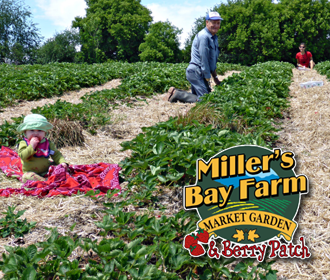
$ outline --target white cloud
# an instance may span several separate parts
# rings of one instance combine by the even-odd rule
[[[210,9],[210,6],[193,5],[188,3],[185,3],[181,5],[171,5],[163,6],[159,4],[153,4],[155,3],[146,5],[147,8],[152,11],[153,22],[169,20],[172,24],[180,29],[182,29],[182,33],[180,37],[181,48],[184,48],[184,43],[186,39],[191,31],[193,26],[196,19],[202,16],[205,16],[206,12]]]
[[[78,16],[84,17],[86,13],[85,9],[87,8],[86,2],[83,0],[36,0],[37,5],[44,13],[43,18],[51,20],[54,26],[58,26],[62,29],[70,28],[75,17]]]

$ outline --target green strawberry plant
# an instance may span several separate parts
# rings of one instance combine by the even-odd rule
[[[26,210],[24,210],[18,211],[15,215],[14,211],[16,207],[12,206],[8,206],[7,212],[3,212],[1,213],[6,215],[5,217],[0,219],[0,234],[3,238],[7,237],[13,234],[15,238],[22,237],[30,231],[30,229],[34,228],[36,224],[36,222],[34,222],[28,223],[26,219],[23,220],[19,218],[23,215]]]
[[[134,212],[118,214],[118,209],[122,209],[128,205],[138,205],[134,197],[121,202],[105,202],[106,212],[102,222],[96,222],[96,225],[102,229],[104,238],[100,242],[87,238],[78,238],[74,235],[70,236],[62,236],[58,233],[56,228],[50,230],[50,234],[46,241],[31,245],[26,248],[5,246],[8,254],[3,254],[3,259],[0,263],[0,268],[5,275],[3,279],[156,279],[217,279],[221,276],[225,276],[229,279],[237,279],[257,273],[261,279],[273,279],[268,276],[277,272],[271,269],[271,264],[265,261],[256,266],[246,260],[242,266],[239,262],[231,272],[226,266],[235,262],[234,258],[229,259],[223,258],[219,260],[211,259],[205,256],[193,259],[182,245],[184,236],[195,229],[198,218],[195,213],[182,211],[170,217],[164,216],[154,217],[144,214],[138,214]],[[80,253],[73,258],[73,252],[80,247]],[[247,268],[253,268],[249,273]]]
[[[131,141],[122,143],[123,150],[132,150],[132,155],[121,163],[126,180],[132,185],[143,187],[147,185],[155,185],[160,183],[168,185],[178,184],[183,185],[194,183],[196,160],[201,157],[208,158],[220,151],[235,145],[250,144],[268,146],[278,137],[272,132],[276,131],[273,125],[274,119],[282,116],[281,112],[287,107],[288,87],[291,81],[292,73],[292,65],[287,63],[270,62],[258,64],[239,74],[235,74],[224,81],[221,86],[216,87],[215,91],[205,96],[199,106],[206,104],[218,112],[222,119],[216,127],[195,122],[189,125],[179,124],[176,118],[143,129],[143,132]],[[244,134],[238,133],[233,125],[228,127],[228,123],[232,123],[239,118],[246,126]]]
[[[329,77],[330,79],[330,61],[322,61],[324,62],[317,63],[314,68],[316,70],[322,75],[326,75],[328,79]]]
[[[84,64],[54,63],[46,65],[22,65],[17,72],[17,67],[8,65],[0,65],[0,85],[0,96],[6,97],[0,103],[5,106],[10,105],[17,99],[32,100],[62,94],[64,91],[78,89],[103,83],[114,78],[124,78],[118,88],[93,92],[82,97],[82,103],[76,104],[59,100],[54,104],[48,104],[32,109],[32,113],[42,114],[51,122],[54,118],[75,121],[79,121],[83,128],[95,135],[97,128],[111,122],[108,112],[110,108],[115,108],[120,103],[127,103],[132,98],[143,95],[145,97],[157,93],[162,93],[172,86],[180,88],[188,88],[189,84],[185,77],[186,63],[174,64],[150,62],[128,63],[113,62],[107,63],[90,65]],[[0,126],[0,145],[9,146],[14,146],[18,139],[16,129],[21,120],[13,117],[11,123],[6,122]],[[230,70],[242,70],[243,66],[232,64],[218,64],[218,74]]]

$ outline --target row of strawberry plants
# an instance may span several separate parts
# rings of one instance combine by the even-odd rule
[[[132,197],[119,203],[108,202],[104,203],[107,208],[102,220],[95,223],[101,230],[100,235],[105,237],[99,242],[88,238],[80,238],[74,234],[60,235],[56,228],[51,230],[46,241],[30,245],[26,247],[14,247],[6,246],[7,254],[3,254],[3,259],[0,263],[0,268],[4,274],[4,279],[23,279],[69,279],[76,280],[80,279],[97,280],[102,279],[125,280],[129,279],[138,280],[163,280],[222,279],[223,275],[230,279],[236,280],[243,279],[276,279],[275,272],[271,267],[272,262],[264,261],[256,266],[252,264],[254,260],[250,259],[237,263],[234,258],[217,260],[206,257],[191,258],[187,250],[182,247],[184,235],[189,233],[195,229],[197,219],[195,215],[184,211],[177,213],[172,217],[163,216],[151,217],[146,214],[138,214],[134,212],[122,212],[123,207],[128,205],[137,206],[138,201]],[[72,260],[73,251],[77,252],[79,247],[79,254]],[[233,268],[231,272],[227,267],[230,263]]]
[[[288,106],[287,100],[292,74],[292,64],[275,62],[270,62],[254,65],[240,74],[236,74],[228,78],[210,94],[206,95],[193,111],[198,112],[198,107],[203,108],[204,115],[209,110],[217,119],[217,124],[206,126],[193,120],[190,125],[180,123],[179,119],[172,119],[163,123],[159,123],[152,127],[144,128],[144,132],[131,141],[121,144],[124,150],[132,150],[132,155],[124,160],[122,164],[126,178],[133,185],[150,188],[150,184],[154,185],[163,184],[178,184],[182,185],[194,182],[196,159],[202,157],[207,159],[222,150],[236,145],[249,144],[268,146],[276,139],[274,124],[274,119],[282,116],[280,112]]]
[[[102,84],[112,79],[119,78],[129,78],[131,75],[138,74],[141,79],[145,79],[145,76],[154,81],[159,81],[153,78],[154,75],[158,76],[158,70],[163,69],[167,69],[170,71],[176,71],[177,79],[181,81],[180,86],[185,79],[183,68],[187,67],[187,64],[171,64],[151,62],[141,62],[132,64],[120,62],[109,62],[111,63],[95,64],[91,65],[85,64],[61,63],[53,63],[45,65],[26,65],[18,66],[14,65],[0,64],[0,106],[3,107],[14,104],[16,100],[33,100],[60,95],[65,91],[72,90],[76,90],[82,87],[89,87]],[[220,68],[220,72],[233,68],[231,64],[223,64]],[[139,84],[139,79],[131,80],[132,88],[136,87],[135,84]],[[237,65],[235,69],[240,70],[242,66]],[[152,88],[148,87],[146,92]]]
[[[318,71],[321,75],[326,75],[329,80],[330,76],[330,61],[323,61],[325,62],[321,62],[317,64],[316,65],[314,69]]]
[[[83,87],[89,87],[102,84],[114,78],[124,78],[137,72],[142,69],[145,63],[133,64],[117,62],[110,62],[112,63],[96,64],[91,65],[85,64],[57,63],[53,63],[45,65],[25,65],[19,66],[3,64],[0,65],[0,94],[1,106],[5,106],[12,105],[17,100],[36,100],[42,98],[60,95],[65,91],[72,90],[77,90]]]
[[[189,84],[185,78],[185,69],[188,64],[148,63],[136,63],[132,64],[115,62],[106,64],[84,65],[78,66],[74,64],[62,63],[56,63],[43,66],[21,66],[24,71],[31,70],[35,68],[34,73],[29,73],[27,77],[14,79],[13,70],[13,65],[7,76],[13,77],[9,80],[7,87],[12,86],[11,81],[17,83],[19,87],[28,87],[26,83],[29,79],[44,82],[39,75],[40,72],[46,71],[46,76],[53,77],[54,88],[61,87],[60,78],[57,76],[65,73],[64,77],[68,77],[73,76],[72,81],[74,81],[83,75],[82,82],[93,70],[95,75],[102,73],[100,82],[104,82],[111,78],[124,78],[121,84],[118,88],[107,90],[97,91],[82,97],[82,103],[75,104],[65,101],[58,100],[55,104],[49,104],[33,109],[31,113],[38,113],[44,115],[50,122],[54,119],[62,119],[75,121],[79,121],[83,128],[88,129],[91,133],[95,133],[97,127],[104,125],[111,121],[108,113],[109,108],[117,106],[119,102],[127,102],[130,98],[138,96],[149,96],[156,93],[161,93],[167,90],[171,86],[175,86],[179,88],[187,88]],[[0,126],[0,145],[13,146],[18,139],[16,128],[23,120],[23,116],[16,118],[12,118],[11,122],[6,122]],[[219,73],[223,73],[229,70],[240,70],[245,68],[241,66],[233,64],[218,64]],[[30,95],[20,92],[21,98],[28,99]],[[42,90],[36,98],[41,98]],[[42,68],[54,66],[53,73],[51,68]],[[20,97],[13,95],[13,100]],[[31,91],[36,88],[30,88]],[[4,80],[0,79],[4,84]],[[50,94],[54,94],[53,90]]]

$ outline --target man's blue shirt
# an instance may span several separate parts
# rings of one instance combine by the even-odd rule
[[[217,35],[212,35],[206,27],[198,33],[195,37],[193,41],[191,53],[191,59],[190,63],[200,66],[203,74],[204,78],[209,79],[211,78],[211,72],[216,71],[216,64],[219,54],[218,39]]]

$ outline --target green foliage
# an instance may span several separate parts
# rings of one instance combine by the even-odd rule
[[[275,118],[283,117],[281,111],[287,107],[287,99],[289,91],[288,86],[291,84],[292,70],[293,65],[288,63],[268,62],[267,63],[257,64],[249,68],[240,74],[234,74],[227,78],[223,86],[217,87],[213,93],[205,96],[204,101],[213,103],[216,108],[223,116],[225,123],[230,123],[234,116],[242,116],[245,124],[249,127],[256,131],[258,127],[262,128],[262,135],[273,138],[273,135],[266,133],[267,130],[271,131],[271,121]]]
[[[185,70],[187,64],[152,63],[136,63],[132,64],[126,63],[113,62],[108,63],[90,65],[84,64],[54,63],[46,65],[20,66],[0,65],[0,86],[0,93],[6,98],[2,101],[7,105],[13,104],[16,99],[32,100],[57,95],[66,90],[99,84],[114,78],[124,78],[120,86],[115,89],[98,91],[84,96],[81,103],[75,104],[59,100],[53,104],[49,104],[33,109],[32,112],[42,114],[50,121],[55,119],[74,120],[79,121],[83,128],[94,134],[96,128],[111,121],[108,112],[109,108],[113,108],[121,102],[126,102],[130,99],[140,95],[147,96],[157,93],[165,92],[171,85],[180,88],[188,88],[189,84],[185,77]],[[22,122],[23,118],[12,118],[12,122],[0,125],[0,145],[14,146],[20,137],[15,128]],[[223,63],[218,65],[218,74],[231,70],[243,70],[243,66]]]
[[[87,87],[102,84],[112,79],[119,78],[124,79],[119,89],[113,90],[124,96],[130,96],[150,94],[154,92],[163,92],[171,86],[179,88],[188,88],[189,84],[186,80],[185,73],[186,64],[150,63],[135,63],[109,62],[111,63],[95,64],[91,65],[85,64],[61,63],[52,63],[45,65],[27,65],[17,66],[4,64],[0,65],[0,106],[4,107],[9,105],[13,105],[17,100],[35,100],[46,97],[61,95],[64,91],[77,90],[83,87]],[[228,64],[218,64],[218,73],[221,74],[228,70],[242,70],[243,66]],[[89,96],[94,96],[98,94],[96,93]]]
[[[16,129],[20,123],[21,122],[17,122],[9,123],[5,120],[5,122],[1,125],[0,126],[0,146],[14,146],[18,140],[19,138],[19,134],[16,130]]]
[[[282,53],[285,53],[285,49],[282,44],[281,31],[279,24],[279,15],[278,4],[274,4],[271,0],[245,0],[241,1],[229,2],[228,5],[223,4],[219,6],[218,10],[224,19],[219,34],[221,38],[221,43],[220,47],[225,54],[229,55],[231,61],[235,61],[247,65],[251,65],[259,62],[263,62],[271,60],[282,60]]]
[[[312,52],[314,61],[318,62],[330,59],[329,39],[330,21],[330,2],[322,0],[281,0],[278,7],[279,11],[280,19],[279,25],[281,34],[282,54],[279,60],[287,61],[292,63],[296,63],[295,54],[300,51],[298,48],[301,42],[305,42],[307,45],[307,50]]]
[[[186,126],[176,124],[176,119],[172,119],[164,123],[160,123],[152,127],[143,128],[144,134],[139,134],[136,138],[129,142],[122,143],[123,150],[132,150],[133,152],[130,158],[127,158],[122,162],[123,172],[130,184],[139,186],[139,188],[149,185],[165,184],[169,185],[175,182],[184,185],[193,183],[196,173],[196,160],[202,156],[206,158],[213,156],[217,151],[241,144],[254,144],[265,145],[264,141],[256,134],[244,136],[240,134],[219,128],[214,130],[211,126],[195,123],[194,125]]]
[[[330,59],[329,43],[330,17],[330,1],[306,0],[282,0],[275,3],[270,0],[240,0],[238,1],[229,1],[214,7],[212,10],[217,10],[224,20],[218,33],[219,45],[221,50],[219,60],[234,63],[239,63],[245,65],[252,65],[258,62],[263,62],[272,60],[296,63],[295,55],[299,50],[298,48],[301,42],[307,43],[307,49],[312,52],[315,61],[321,61]],[[205,27],[205,17],[197,18],[190,37],[186,42],[186,57],[191,46],[193,38],[201,28]]]
[[[28,7],[24,6],[24,3],[19,0],[0,0],[0,62],[9,62],[17,64],[33,63],[35,60],[35,51],[41,40],[39,33],[39,31],[34,23],[30,21],[31,13]]]
[[[56,33],[53,38],[48,39],[38,50],[37,54],[38,56],[37,63],[44,64],[52,62],[74,62],[78,60],[76,47],[80,44],[80,40],[79,33],[74,29],[66,30],[61,33]]]
[[[139,61],[138,53],[138,49],[143,40],[152,19],[150,15],[151,13],[147,8],[141,5],[139,0],[125,0],[121,1],[111,0],[101,0],[97,1],[87,1],[86,18],[76,17],[73,23],[73,27],[78,28],[80,33],[82,46],[81,51],[83,55],[83,61],[91,63],[96,62],[103,62],[109,59],[125,60],[131,62]]]
[[[278,137],[272,132],[276,129],[273,126],[274,119],[282,116],[281,111],[287,107],[288,87],[291,82],[293,64],[274,62],[268,62],[251,67],[239,74],[235,74],[228,78],[210,94],[204,96],[201,103],[195,106],[202,106],[206,103],[221,116],[218,126],[214,128],[192,121],[194,124],[184,126],[174,118],[164,123],[159,123],[153,127],[143,128],[144,133],[139,135],[131,141],[122,143],[123,150],[132,150],[132,156],[122,161],[123,173],[131,186],[135,185],[143,189],[160,183],[169,185],[174,184],[186,185],[194,183],[196,160],[201,157],[208,158],[222,150],[237,145],[250,144],[266,146]]]
[[[217,69],[216,70],[218,75],[223,75],[228,71],[244,71],[248,69],[248,67],[238,64],[220,63],[218,61],[217,65]]]
[[[324,62],[319,63],[313,68],[316,70],[322,75],[326,75],[329,80],[330,76],[330,61],[326,61]]]
[[[156,217],[145,214],[139,214],[135,212],[122,212],[123,207],[130,205],[136,205],[136,196],[118,203],[105,203],[106,210],[101,221],[95,223],[101,230],[100,234],[105,237],[98,242],[89,238],[78,239],[74,237],[59,235],[56,228],[52,230],[46,241],[31,245],[26,248],[5,246],[8,254],[3,254],[3,259],[0,263],[0,268],[4,275],[3,279],[94,279],[147,279],[151,280],[162,279],[219,279],[223,274],[230,279],[257,279],[252,277],[258,275],[262,279],[273,279],[268,276],[277,273],[271,269],[271,263],[265,261],[255,266],[251,260],[247,260],[236,265],[234,270],[230,271],[226,266],[235,262],[234,258],[229,259],[223,258],[217,260],[206,257],[192,258],[182,245],[184,236],[194,230],[199,219],[197,215],[183,210],[170,217],[162,215]],[[81,252],[79,256],[72,260],[74,250]]]
[[[183,31],[174,26],[168,21],[165,22],[157,22],[151,25],[147,35],[145,35],[144,42],[139,47],[140,54],[139,54],[141,61],[148,61],[169,62],[173,63],[180,62],[181,58],[181,51],[179,48],[179,41],[178,37]]]
[[[8,206],[7,212],[3,212],[1,213],[6,215],[5,218],[0,219],[0,235],[4,238],[14,234],[15,238],[22,237],[32,229],[36,224],[36,222],[27,223],[26,219],[22,220],[18,218],[23,215],[26,210],[18,211],[15,215],[14,211],[16,207],[14,207]]]
[[[16,100],[36,100],[41,98],[50,97],[62,94],[64,91],[73,90],[77,90],[83,87],[88,87],[102,84],[114,78],[123,78],[135,72],[136,66],[128,63],[122,63],[114,62],[112,63],[96,64],[92,65],[67,63],[52,63],[45,65],[25,65],[19,66],[2,64],[0,67],[0,105],[3,106],[13,105]]]
[[[4,246],[10,255],[2,254],[3,260],[0,264],[1,269],[5,275],[3,279],[50,279],[60,277],[57,279],[80,279],[81,269],[78,268],[78,260],[70,261],[67,259],[79,245],[79,240],[75,240],[67,236],[59,236],[56,228],[50,231],[52,232],[48,238],[47,241],[31,245],[26,248]]]

